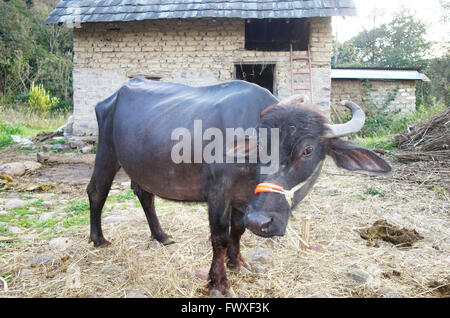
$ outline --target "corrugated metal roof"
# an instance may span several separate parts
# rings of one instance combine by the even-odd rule
[[[415,70],[390,70],[368,69],[331,69],[331,79],[368,79],[391,80],[418,80],[429,81],[428,77],[424,74],[420,73]]]
[[[353,0],[300,0],[296,1],[286,0],[271,1],[267,0],[61,0],[44,22],[45,24],[67,22],[99,22],[122,21],[132,21],[153,19],[188,18],[239,18],[246,19],[255,18],[259,19],[266,18],[294,18],[340,16],[356,16],[356,10]]]

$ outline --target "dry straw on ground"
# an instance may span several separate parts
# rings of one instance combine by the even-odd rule
[[[309,297],[316,296],[351,297],[440,297],[439,291],[448,286],[450,271],[450,235],[449,201],[446,195],[431,190],[422,184],[400,180],[387,176],[373,176],[339,170],[329,160],[313,191],[294,211],[286,235],[279,238],[263,239],[246,231],[242,240],[242,252],[253,267],[253,272],[243,275],[227,272],[238,297]],[[149,297],[207,297],[206,281],[196,278],[196,271],[208,268],[212,257],[207,213],[205,204],[185,204],[157,199],[157,210],[162,226],[175,240],[177,244],[165,247],[151,240],[148,226],[141,208],[133,201],[108,203],[109,215],[116,217],[115,221],[104,224],[105,236],[114,244],[104,249],[96,249],[88,243],[89,225],[57,231],[54,237],[67,237],[69,244],[64,249],[56,250],[49,245],[49,240],[25,230],[14,243],[1,243],[0,276],[8,277],[8,292],[0,291],[0,297],[124,297],[137,292]],[[425,238],[407,248],[394,246],[389,242],[379,241],[378,247],[368,246],[358,232],[380,219],[386,219],[390,224],[415,230]],[[62,200],[74,201],[86,198],[84,189],[88,179],[82,179],[82,185],[70,186],[62,183],[66,178],[61,178],[61,184],[49,193],[33,194],[34,199],[44,194],[54,210],[63,210]],[[301,221],[307,217],[311,219],[310,248],[305,252],[300,249]],[[255,260],[250,257],[256,247],[264,249],[271,257],[263,261]],[[35,266],[29,265],[30,259],[47,254],[46,262]],[[121,183],[115,182],[114,191],[122,193],[128,190]],[[364,283],[353,278],[358,271],[365,273]],[[15,192],[6,192],[7,198],[21,195]],[[74,170],[74,179],[82,172]],[[43,169],[57,169],[46,165]]]

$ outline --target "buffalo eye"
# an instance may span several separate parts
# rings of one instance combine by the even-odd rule
[[[306,147],[305,147],[302,154],[305,156],[307,156],[311,154],[313,152],[314,148],[312,146],[308,146]]]

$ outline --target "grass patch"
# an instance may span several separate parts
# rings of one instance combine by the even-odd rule
[[[68,113],[64,112],[54,112],[46,116],[39,115],[27,108],[21,104],[16,104],[14,105],[0,106],[0,149],[13,144],[14,143],[10,135],[17,135],[21,137],[34,137],[38,132],[45,131],[49,132],[54,131],[61,126],[67,121]]]

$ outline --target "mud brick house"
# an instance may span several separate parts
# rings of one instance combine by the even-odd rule
[[[352,16],[357,13],[352,0],[302,0],[298,1],[236,0],[83,0],[76,1],[62,0],[43,23],[74,25],[74,122],[73,129],[74,135],[95,135],[97,131],[94,109],[96,103],[107,97],[133,76],[141,76],[154,80],[171,81],[197,86],[207,85],[234,79],[241,79],[253,82],[268,89],[280,98],[292,95],[292,88],[312,88],[312,98],[325,112],[329,112],[331,83],[330,66],[332,43],[331,16]],[[305,59],[291,61],[291,56]],[[292,74],[292,71],[309,74]]]
[[[338,105],[341,100],[351,100],[365,108],[366,107],[374,106],[378,108],[385,107],[390,111],[399,111],[404,113],[413,112],[416,108],[416,81],[429,81],[426,75],[420,73],[416,70],[406,69],[402,70],[398,69],[331,69],[331,76],[332,81],[331,88],[331,105]]]

